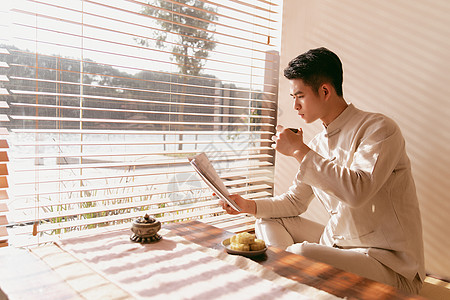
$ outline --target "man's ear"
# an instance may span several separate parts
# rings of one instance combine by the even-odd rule
[[[321,85],[320,90],[319,92],[324,96],[326,100],[329,98],[331,90],[331,85],[325,83]]]

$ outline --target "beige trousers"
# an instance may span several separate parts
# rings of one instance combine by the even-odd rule
[[[417,294],[420,290],[422,283],[418,277],[412,282],[382,264],[367,254],[367,248],[360,248],[342,249],[318,244],[325,226],[301,217],[290,217],[288,218],[280,218],[258,219],[255,224],[255,231],[258,238],[262,239],[269,245],[285,249],[290,252],[323,262],[349,272],[380,282],[393,286],[403,291],[410,293]]]

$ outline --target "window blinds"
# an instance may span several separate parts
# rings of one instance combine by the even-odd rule
[[[232,193],[238,193],[254,199],[272,195],[273,151],[270,146],[275,124],[278,74],[278,13],[280,6],[276,1],[124,0],[29,0],[11,2],[2,11],[5,33],[0,41],[0,108],[1,112],[0,153],[0,221],[2,241],[17,245],[28,245],[50,241],[66,236],[85,234],[115,228],[127,228],[134,219],[148,213],[164,223],[195,219],[233,231],[247,230],[253,223],[252,216],[232,216],[224,214],[211,192],[195,173],[186,158],[202,151],[206,153]]]

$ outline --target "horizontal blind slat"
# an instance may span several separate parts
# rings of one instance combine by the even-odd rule
[[[29,128],[25,129],[13,129],[10,131],[17,133],[50,133],[63,134],[92,135],[104,134],[111,135],[115,135],[120,134],[125,132],[122,130],[105,130],[83,129],[40,129]],[[199,131],[185,130],[187,131],[173,130],[164,132],[152,130],[127,130],[126,133],[130,135],[153,135],[157,134],[176,135],[182,134],[191,135],[211,135],[211,131]],[[215,135],[218,136],[226,136],[225,132],[230,135],[240,134],[245,135],[254,135],[256,131],[238,131],[232,130],[228,131],[218,130]],[[273,134],[273,132],[269,131],[258,131],[257,134]]]
[[[60,80],[42,79],[38,78],[24,77],[10,76],[9,79],[31,81],[35,83],[50,83],[64,85],[72,85],[95,88],[108,89],[121,89],[129,91],[142,92],[148,93],[159,92],[163,92],[161,91],[147,89],[129,88],[121,86],[104,86],[75,82],[64,81]],[[238,92],[242,92],[251,93],[255,92],[263,95],[267,95],[271,96],[275,95],[274,93],[269,91],[251,90],[247,90],[235,88],[227,88],[216,86],[197,85],[187,84],[176,82],[158,81],[154,80],[142,79],[138,79],[129,77],[128,79],[135,81],[142,82],[149,82],[167,85],[171,86],[198,87],[205,89],[217,91]],[[194,95],[193,96],[205,97],[207,96],[211,97],[230,100],[234,100],[251,101],[247,98],[230,97],[226,97],[219,95]],[[14,64],[16,66],[31,68],[39,70],[44,70],[59,71],[72,72],[67,70],[60,70],[48,68],[44,68]],[[254,101],[259,102],[270,102],[267,100],[253,99]],[[97,75],[99,76],[104,74],[98,74],[88,73],[84,72],[83,74],[93,75]],[[119,78],[118,76],[113,78]],[[190,96],[192,94],[186,94]]]
[[[106,187],[102,186],[94,186],[70,187],[64,188],[54,187],[60,189],[51,189],[39,188],[39,196],[44,196],[48,195],[53,196],[60,194],[78,194],[84,192],[91,193],[95,191],[100,192],[100,191],[119,190],[125,189],[129,190],[130,189],[145,188],[149,186],[149,183],[145,182],[141,183],[134,183],[130,184],[129,182],[121,184],[110,184]],[[36,196],[36,191],[23,191],[16,193],[15,198]],[[152,187],[157,184],[166,185],[172,183],[171,181],[169,182],[156,182],[152,183]],[[233,182],[225,182],[226,186],[232,187]],[[195,190],[193,188],[188,190],[182,190],[183,192]],[[191,180],[191,182],[201,182],[197,180]],[[268,178],[264,178],[264,181],[268,181]],[[167,191],[163,191],[162,193],[167,193]],[[186,184],[190,181],[185,181]],[[260,178],[256,181],[262,180]],[[155,193],[159,194],[158,192]]]
[[[10,115],[11,118],[17,120],[45,121],[49,121],[53,122],[55,121],[74,122],[97,123],[112,123],[135,124],[153,124],[182,125],[190,125],[194,124],[199,126],[203,126],[220,125],[224,126],[231,125],[229,126],[250,127],[265,126],[270,127],[274,127],[274,124],[268,123],[244,123],[222,122],[218,122],[214,123],[210,122],[199,122],[191,121],[193,122],[166,121],[156,120],[158,121],[144,120],[139,120],[117,119],[107,119],[85,118],[61,117],[48,117],[32,116]]]
[[[112,146],[122,146],[153,145],[159,145],[162,143],[159,141],[144,141],[140,142],[136,141],[124,142],[108,142],[108,143],[97,141],[99,142],[93,141],[45,141],[47,142],[39,141],[34,142],[18,142],[14,145],[22,147],[32,146],[43,147],[47,146],[51,147],[58,146],[92,146],[94,145],[99,146],[103,145]],[[190,144],[197,145],[195,144],[208,144],[212,141],[193,140],[187,141],[186,140],[180,141],[167,141],[163,142],[167,145]],[[269,143],[274,142],[270,139],[253,139],[248,142],[257,143],[262,143],[264,142]],[[234,144],[234,141],[220,140],[216,140],[213,142],[219,144],[223,143],[230,144]],[[240,143],[243,141],[239,141],[235,143]]]
[[[61,175],[55,178],[51,177],[45,177],[38,182],[42,184],[51,183],[58,183],[83,180],[84,181],[104,179],[124,178],[133,177],[154,176],[158,176],[170,174],[180,174],[193,173],[190,166],[185,167],[179,166],[176,170],[166,171],[148,171],[150,170],[140,171],[136,170],[130,171],[124,174],[108,175],[82,175],[78,176],[72,173],[71,174]],[[215,168],[220,173],[220,177],[223,179],[242,176],[247,176],[266,173],[271,171],[262,168],[268,165],[259,162],[242,163],[236,166],[233,166],[233,171],[222,168]],[[27,174],[22,170],[22,178],[19,178],[13,183],[18,186],[23,185],[37,184],[34,181],[25,179]],[[36,170],[32,169],[28,169],[28,174],[36,175]]]
[[[205,107],[209,107],[212,105],[197,103],[185,103],[167,102],[151,100],[137,99],[132,99],[116,97],[112,97],[96,95],[87,95],[85,94],[81,95],[65,93],[46,92],[42,92],[21,90],[11,90],[10,92],[14,94],[26,95],[39,96],[64,97],[68,97],[88,99],[105,100],[109,100],[127,102],[143,103],[152,104],[172,105],[181,106]],[[214,107],[226,108],[241,109],[248,109],[248,106],[237,106],[223,105],[219,104]],[[256,107],[253,109],[264,111],[274,111],[273,108]],[[192,96],[189,94],[185,94],[182,96]],[[217,98],[213,96],[210,96],[206,98]],[[245,100],[243,99],[229,99],[232,100]],[[245,99],[246,101],[250,101],[249,99]]]
[[[263,115],[241,114],[223,114],[219,113],[215,114],[178,112],[157,111],[147,110],[139,110],[121,109],[107,108],[89,107],[85,107],[81,110],[86,111],[109,112],[127,113],[144,114],[153,114],[176,115],[193,116],[222,117],[239,118],[248,117],[246,118],[260,119],[264,118],[269,119],[274,119],[274,117],[269,115]],[[10,106],[18,106],[40,108],[50,108],[64,110],[80,110],[80,108],[75,106],[66,106],[56,105],[40,104],[22,103],[18,103],[12,102]]]
[[[128,168],[145,167],[167,165],[171,166],[181,165],[185,165],[187,164],[185,160],[167,160],[165,161],[154,161],[141,163],[139,162],[128,162],[122,163],[118,162],[112,163],[97,163],[75,164],[61,165],[39,166],[39,171],[47,171],[52,170],[56,171],[69,170],[85,169],[96,168],[94,169],[103,168]],[[273,156],[266,154],[260,154],[258,155],[249,155],[245,157],[239,158],[237,157],[233,159],[239,160],[248,159],[268,159]],[[260,161],[254,164],[259,166],[270,165],[270,163],[266,161]],[[15,172],[35,171],[37,169],[20,169]]]
[[[25,157],[15,156],[15,159],[45,158],[62,158],[60,157],[69,158],[76,158],[101,157],[99,158],[118,156],[122,157],[133,156],[138,156],[142,157],[152,155],[160,155],[183,154],[188,154],[193,152],[191,151],[166,151],[158,152],[156,151],[149,154],[146,152],[128,152],[125,154],[122,152],[108,152],[104,153],[100,152],[90,153],[86,151],[85,152],[75,153],[67,154],[69,153],[53,152],[47,152],[47,154],[40,154],[28,155]],[[271,147],[250,147],[241,151],[246,152],[253,152],[259,150],[272,150]],[[230,151],[217,151],[220,153],[225,153]]]

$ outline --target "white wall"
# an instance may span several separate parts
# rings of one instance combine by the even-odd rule
[[[344,66],[344,98],[361,109],[383,113],[395,119],[403,131],[415,178],[422,214],[427,272],[450,279],[450,85],[450,1],[444,0],[425,1],[415,0],[317,0],[313,1],[299,0],[284,0],[283,17],[283,31],[280,69],[284,68],[290,59],[312,48],[324,46],[339,54]],[[287,79],[280,78],[278,124],[304,127],[306,142],[321,129],[320,121],[306,126],[293,111]],[[296,172],[296,161],[277,154],[275,174],[275,193],[281,193],[288,188]],[[323,223],[327,220],[327,215],[316,199],[307,213],[309,217]]]

